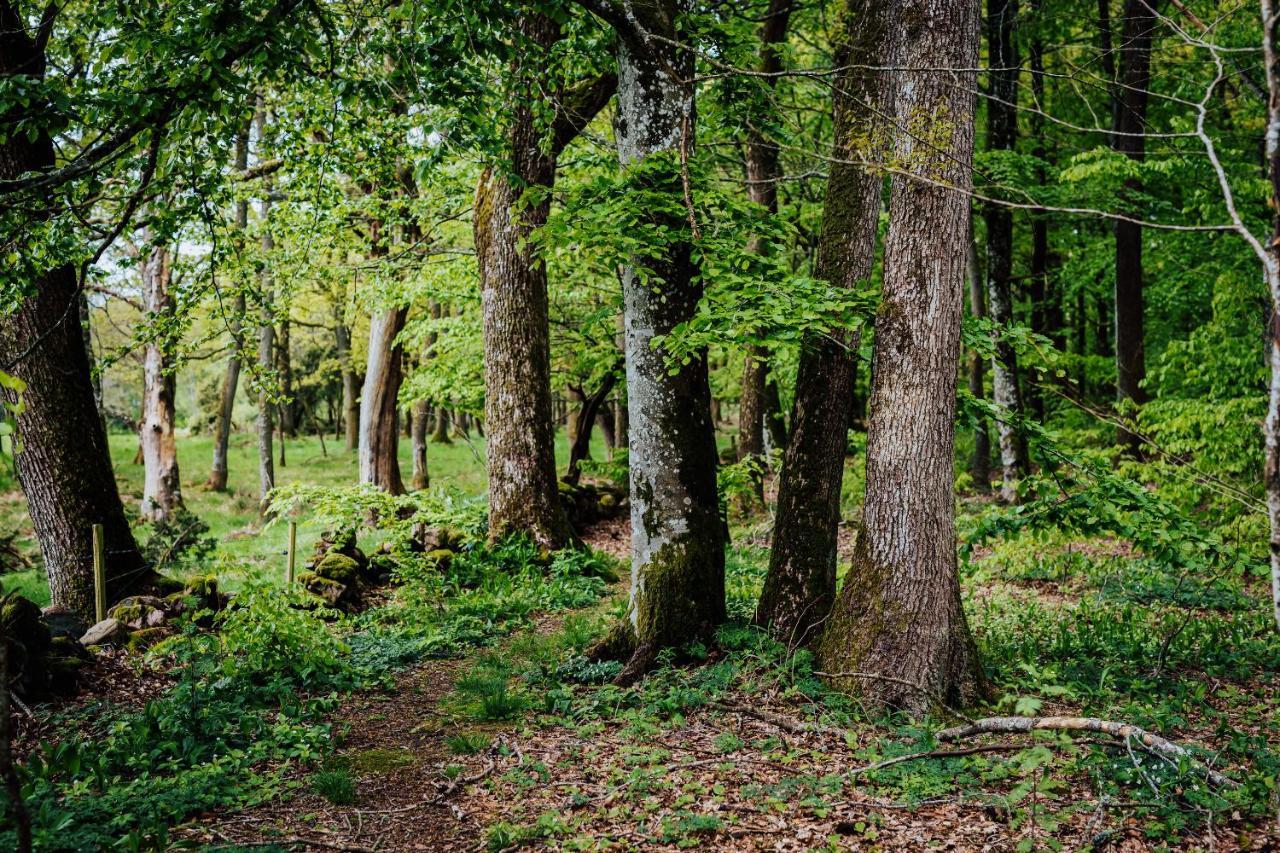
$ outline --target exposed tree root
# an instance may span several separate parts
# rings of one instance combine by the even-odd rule
[[[1198,759],[1186,748],[1131,724],[1097,718],[1055,716],[1051,717],[994,717],[975,720],[966,725],[943,730],[936,735],[940,741],[955,741],[989,733],[1018,733],[1039,730],[1074,731],[1089,731],[1108,734],[1128,742],[1136,742],[1149,752],[1171,760],[1187,759],[1201,765],[1208,782],[1216,787],[1238,787],[1238,782],[1210,768]]]
[[[615,622],[601,639],[585,652],[588,659],[595,662],[606,661],[628,661],[636,649],[636,637],[630,621],[624,618]]]
[[[620,673],[613,679],[613,684],[624,687],[632,685],[638,681],[654,668],[657,662],[658,647],[649,641],[638,645]]]

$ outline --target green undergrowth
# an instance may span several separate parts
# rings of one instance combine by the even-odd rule
[[[172,672],[174,684],[137,711],[92,703],[52,719],[53,737],[20,765],[22,788],[40,850],[159,849],[170,843],[169,829],[191,815],[208,810],[234,811],[270,798],[287,796],[306,783],[335,803],[355,795],[346,786],[353,767],[331,763],[339,733],[329,721],[350,691],[390,685],[396,670],[429,656],[455,656],[530,624],[536,613],[586,606],[601,598],[614,574],[607,558],[580,551],[545,556],[529,541],[513,540],[489,547],[471,539],[446,565],[409,552],[396,555],[395,590],[384,604],[356,615],[343,615],[299,591],[261,585],[248,586],[223,613],[194,613],[195,620],[214,619],[215,631],[200,630],[193,620],[149,652],[147,664]],[[292,770],[300,765],[319,768],[304,784]],[[13,845],[12,832],[2,831],[0,848]]]
[[[1243,821],[1265,822],[1272,813],[1280,755],[1274,744],[1278,708],[1256,681],[1273,679],[1280,666],[1280,639],[1265,625],[1266,607],[1237,584],[1212,594],[1217,610],[1185,606],[1183,595],[1116,595],[1117,589],[1164,590],[1157,566],[1145,559],[1113,561],[1078,582],[1090,593],[1080,600],[1052,602],[1002,593],[966,601],[969,618],[999,696],[981,714],[1065,713],[1124,720],[1192,745],[1198,757],[1243,782],[1238,791],[1211,790],[1191,762],[1176,764],[1062,734],[1038,733],[1005,752],[906,761],[854,777],[824,772],[827,749],[810,751],[776,738],[749,739],[727,730],[712,745],[727,761],[765,761],[796,768],[777,782],[731,793],[700,785],[708,767],[686,775],[661,743],[678,741],[692,713],[718,715],[728,708],[781,707],[793,719],[842,729],[856,764],[870,764],[901,755],[937,749],[936,731],[956,721],[945,716],[921,721],[870,715],[854,700],[825,688],[807,651],[792,654],[747,624],[767,563],[767,551],[751,547],[732,550],[728,560],[731,623],[720,630],[713,646],[685,648],[634,688],[610,685],[619,665],[589,661],[582,653],[606,629],[610,616],[571,621],[552,636],[525,635],[506,646],[503,655],[481,658],[459,681],[449,708],[459,729],[487,720],[520,718],[528,725],[562,727],[575,732],[586,751],[605,731],[619,731],[626,762],[608,781],[611,805],[644,817],[629,826],[650,842],[696,846],[726,827],[705,825],[707,808],[730,797],[758,808],[826,815],[855,790],[914,808],[952,796],[981,802],[1024,839],[1024,848],[1056,849],[1055,834],[1078,813],[1087,818],[1101,801],[1121,802],[1151,840],[1177,848],[1177,839],[1233,814]],[[490,849],[542,841],[569,846],[590,840],[594,800],[581,796],[574,811],[526,814],[490,826]],[[552,770],[527,761],[492,783],[511,794],[550,782]],[[687,810],[663,811],[658,793],[679,791]],[[995,561],[967,569],[1004,576]],[[865,840],[875,840],[875,820],[862,822]],[[1213,754],[1193,746],[1213,744]]]

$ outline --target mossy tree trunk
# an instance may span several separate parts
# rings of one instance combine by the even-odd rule
[[[232,349],[224,374],[214,428],[212,464],[205,488],[213,491],[225,491],[228,484],[228,445],[245,348],[244,321],[247,309],[246,300],[242,287],[237,286],[230,316],[226,319],[232,338]],[[247,124],[237,133],[232,164],[237,172],[244,172],[248,165],[249,129]],[[248,221],[248,199],[242,198],[236,201],[232,220],[233,240],[242,240]]]
[[[991,70],[987,73],[992,96],[987,105],[987,147],[993,151],[1011,151],[1016,144],[1019,61],[1014,41],[1017,12],[1017,0],[988,0],[986,31]],[[998,425],[1002,477],[1001,500],[1015,502],[1024,452],[1021,433],[1014,419],[1023,413],[1016,354],[1012,344],[997,339],[992,366],[994,401],[1003,415]],[[1001,330],[1013,322],[1012,275],[1014,229],[1011,210],[998,202],[987,202],[985,208],[988,300],[990,317]]]
[[[407,307],[390,307],[375,313],[370,322],[369,351],[360,403],[359,438],[359,482],[372,484],[393,494],[404,494],[397,453],[399,436],[397,400],[402,379],[403,351],[396,339],[404,327],[408,311]]]
[[[886,242],[882,302],[878,312],[868,430],[866,494],[863,524],[849,573],[818,646],[819,662],[828,673],[863,673],[833,677],[834,684],[877,705],[924,714],[939,697],[954,704],[970,704],[984,692],[984,680],[961,605],[956,553],[953,478],[955,392],[959,354],[974,127],[974,69],[978,60],[977,3],[904,0],[891,36],[895,43],[895,88],[897,128],[918,128],[927,120],[934,131],[925,143],[909,132],[897,133],[894,161],[909,172],[893,179],[890,226]]]
[[[138,266],[142,287],[142,302],[147,322],[155,334],[145,345],[143,356],[143,415],[138,429],[144,464],[144,489],[140,509],[141,517],[153,521],[164,520],[183,505],[175,432],[175,377],[169,352],[175,319],[175,307],[171,292],[173,255],[166,246],[140,246],[141,255]]]
[[[626,631],[632,655],[617,680],[626,684],[652,667],[660,649],[708,638],[725,617],[724,528],[717,506],[716,457],[705,352],[671,372],[662,351],[651,346],[655,335],[664,335],[693,315],[703,290],[692,255],[691,229],[685,217],[668,213],[660,224],[677,235],[655,257],[637,258],[622,268],[629,435],[632,548],[632,582]],[[681,162],[693,149],[694,101],[692,53],[675,45],[683,39],[677,22],[685,7],[674,0],[651,0],[629,5],[626,14],[603,11],[617,32],[618,100],[615,134],[623,170],[648,167],[649,189],[682,198]]]
[[[780,476],[778,502],[769,569],[754,620],[791,645],[808,641],[826,616],[835,597],[839,506],[859,336],[854,329],[805,340],[801,353],[789,441]],[[875,262],[877,226],[882,205],[883,175],[874,164],[882,162],[889,134],[883,117],[891,113],[892,99],[888,76],[888,30],[897,24],[886,15],[889,6],[876,0],[851,0],[842,13],[836,65],[845,69],[838,78],[833,108],[836,133],[817,259],[818,275],[842,288],[865,286]]]
[[[97,409],[88,353],[78,316],[79,290],[74,267],[64,264],[43,272],[32,282],[27,299],[0,315],[0,369],[26,382],[23,413],[16,419],[23,446],[14,461],[46,567],[52,603],[70,608],[89,620],[93,617],[92,524],[103,523],[107,556],[108,599],[113,601],[144,585],[151,578],[142,561],[115,484],[104,426]],[[20,75],[39,81],[45,74],[45,56],[17,15],[0,16],[0,79]],[[48,135],[38,132],[33,140],[25,134],[10,134],[0,145],[0,180],[12,181],[29,172],[45,172],[55,167],[54,148]],[[10,124],[40,105],[16,107],[17,115],[0,115],[0,124]]]

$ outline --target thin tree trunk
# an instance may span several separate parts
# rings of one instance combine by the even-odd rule
[[[291,359],[291,326],[287,304],[278,323],[276,354],[277,369],[280,385],[281,396],[279,425],[282,447],[286,436],[291,439],[296,436],[296,418]]]
[[[428,403],[424,400],[414,402],[412,414],[412,457],[413,461],[412,478],[412,489],[419,490],[429,488],[430,482],[427,453],[427,432],[429,421]]]
[[[25,408],[16,420],[23,447],[15,456],[15,468],[28,502],[28,512],[45,561],[52,602],[92,619],[94,609],[91,534],[92,524],[103,523],[107,556],[108,599],[112,602],[155,579],[143,564],[114,481],[106,433],[96,405],[89,356],[78,320],[79,289],[74,267],[65,265],[40,272],[31,283],[30,296],[0,315],[0,370],[24,382],[28,390],[22,397]],[[40,81],[45,73],[45,56],[28,34],[25,21],[9,16],[9,4],[0,4],[0,80],[20,75]],[[40,131],[32,141],[26,134],[11,133],[0,145],[0,180],[12,181],[29,172],[52,170],[56,162],[50,137]],[[41,105],[14,108],[25,114]],[[15,120],[12,116],[0,115],[0,124]],[[4,389],[5,398],[14,403],[14,393]]]
[[[990,458],[991,452],[989,431],[986,419],[981,418],[974,429],[974,450],[970,465],[970,473],[976,488],[983,493],[990,491]],[[979,267],[976,246],[973,238],[972,215],[970,210],[970,220],[967,259],[967,275],[969,290],[970,312],[976,318],[981,319],[986,316],[985,290]],[[971,396],[977,399],[985,399],[985,381],[984,377],[985,359],[976,352],[971,352],[969,359],[968,386]]]
[[[402,379],[402,347],[395,341],[405,325],[408,309],[392,307],[382,310],[371,318],[368,356],[364,384],[361,395],[359,462],[361,483],[370,483],[393,494],[404,494],[397,453],[399,435],[397,398]]]
[[[259,373],[258,382],[256,431],[257,436],[259,471],[259,516],[264,519],[268,511],[269,495],[275,484],[273,451],[274,418],[273,414],[274,406],[270,376],[274,366],[275,329],[274,324],[274,289],[269,272],[263,275],[261,299],[257,360]],[[270,252],[275,245],[269,228],[264,225],[261,241],[264,254]],[[262,204],[262,218],[265,224],[269,214],[270,202],[265,200]]]
[[[991,68],[988,74],[991,96],[987,104],[987,145],[991,151],[1011,151],[1016,143],[1019,61],[1013,39],[1018,11],[1016,0],[988,0],[987,31],[988,56]],[[1001,337],[996,343],[993,365],[994,400],[1001,413],[998,428],[1002,471],[1001,500],[1011,503],[1017,500],[1017,483],[1022,473],[1020,463],[1024,455],[1022,435],[1015,419],[1023,414],[1015,349]],[[1013,251],[1013,223],[1011,211],[999,203],[987,203],[984,209],[987,237],[987,278],[990,316],[1000,331],[1007,329],[1014,320],[1011,286]]]
[[[668,367],[664,352],[651,346],[655,335],[664,335],[693,316],[703,291],[689,237],[674,236],[658,257],[634,258],[621,271],[625,318],[632,539],[632,580],[625,638],[634,651],[617,680],[628,684],[652,667],[661,648],[679,648],[694,640],[707,640],[726,615],[724,563],[725,529],[718,510],[716,455],[705,352],[697,354],[674,371]],[[694,118],[693,55],[675,44],[683,38],[675,23],[683,6],[675,0],[657,0],[630,10],[635,20],[617,19],[618,103],[615,131],[621,166],[626,171],[653,157],[684,160],[693,149]],[[684,197],[682,176],[673,163],[669,173],[648,175],[649,189]],[[653,212],[654,224],[676,233],[694,228],[684,215]]]
[[[882,299],[877,318],[867,449],[867,480],[863,524],[846,582],[822,636],[817,657],[836,685],[877,705],[923,715],[939,698],[963,706],[985,693],[983,676],[961,604],[956,551],[953,482],[955,384],[959,357],[973,141],[975,69],[978,61],[977,4],[905,0],[905,11],[891,30],[902,71],[895,72],[897,127],[914,128],[927,120],[948,130],[928,147],[909,132],[898,133],[894,162],[908,164],[909,175],[894,175]]]
[[[786,449],[788,445],[788,439],[786,423],[782,408],[777,380],[773,373],[768,373],[765,379],[765,429],[766,451],[771,451],[775,449],[781,451]]]
[[[761,457],[765,451],[764,411],[767,364],[765,360],[767,352],[762,346],[747,345],[744,359],[739,414],[737,453],[738,460]]]
[[[1277,630],[1280,630],[1280,37],[1276,31],[1277,11],[1273,0],[1262,0],[1264,63],[1269,96],[1267,121],[1266,150],[1273,216],[1272,240],[1269,245],[1269,255],[1263,259],[1265,277],[1271,299],[1271,313],[1268,331],[1268,361],[1270,369],[1269,402],[1264,424],[1265,450],[1264,483],[1268,509],[1273,616]]]
[[[139,432],[144,461],[144,489],[140,510],[140,517],[154,521],[164,520],[183,505],[175,432],[175,379],[168,354],[168,327],[173,324],[175,307],[170,291],[173,258],[168,248],[143,246],[144,255],[139,267],[146,322],[159,333],[146,344],[144,351],[143,414]]]
[[[606,403],[601,406],[597,413],[595,423],[600,430],[605,444],[607,458],[612,459],[616,444],[616,436],[614,428],[615,417],[611,406]]]
[[[341,366],[342,398],[342,411],[345,428],[346,449],[351,452],[357,451],[359,444],[359,382],[351,363],[351,331],[340,318],[335,327],[335,335],[338,358]]]
[[[431,441],[433,443],[438,443],[447,444],[452,443],[451,430],[451,419],[449,410],[442,405],[437,405],[435,411],[435,419]]]
[[[1143,267],[1142,227],[1132,222],[1116,220],[1114,228],[1116,251],[1114,337],[1117,375],[1116,398],[1118,403],[1140,405],[1146,400],[1142,384],[1145,374]],[[1153,30],[1158,16],[1147,0],[1125,0],[1121,43],[1119,49],[1119,84],[1117,88],[1112,143],[1115,150],[1136,161],[1145,160],[1145,133]],[[1140,438],[1123,425],[1118,428],[1117,441],[1136,456],[1140,449]],[[1141,182],[1132,178],[1125,185],[1125,195],[1131,198],[1141,191]]]
[[[590,442],[592,430],[604,401],[612,391],[617,379],[616,371],[610,371],[603,380],[601,386],[589,397],[582,394],[580,390],[575,389],[582,400],[582,405],[578,412],[576,435],[571,445],[567,469],[564,481],[575,486],[580,480],[580,463],[585,459],[590,459]]]
[[[838,527],[841,489],[859,336],[858,330],[843,330],[805,340],[801,351],[789,441],[780,476],[775,526],[769,568],[754,620],[791,645],[807,642],[828,614],[835,595]],[[818,276],[841,288],[855,288],[870,279],[875,260],[877,227],[882,203],[883,175],[875,168],[854,162],[883,163],[889,136],[883,117],[892,113],[892,95],[889,76],[888,32],[897,24],[885,14],[889,6],[881,0],[858,0],[845,9],[836,51],[838,67],[845,68],[838,80],[834,105],[835,139],[817,260]]]

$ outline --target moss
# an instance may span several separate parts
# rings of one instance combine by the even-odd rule
[[[200,600],[202,606],[216,608],[218,601],[218,584],[216,576],[211,574],[193,577],[188,581],[181,594],[187,596],[192,596]]]
[[[334,606],[345,597],[348,589],[346,585],[328,578],[322,577],[312,572],[303,572],[298,577],[299,583],[309,592]]]
[[[361,573],[360,567],[357,561],[351,557],[331,550],[314,568],[314,574],[320,577],[346,585],[350,585],[358,580]]]
[[[455,554],[452,550],[442,548],[428,552],[426,557],[434,563],[438,569],[445,570],[450,566]]]
[[[630,621],[624,618],[613,623],[605,635],[585,653],[591,661],[626,661],[632,654],[636,647],[636,637]]]
[[[395,749],[373,748],[348,755],[350,769],[362,775],[387,775],[415,763],[415,755],[408,749]]]
[[[699,540],[686,538],[664,544],[653,553],[643,570],[643,592],[636,600],[637,642],[660,647],[680,647],[692,641],[709,639],[714,629],[726,619],[724,587],[723,553]]]
[[[161,627],[152,627],[143,629],[133,632],[130,636],[126,647],[132,651],[140,651],[150,647],[168,634],[167,630]]]
[[[108,618],[113,618],[122,623],[131,625],[136,624],[140,625],[146,617],[148,609],[141,604],[127,600],[113,607],[107,612]]]

